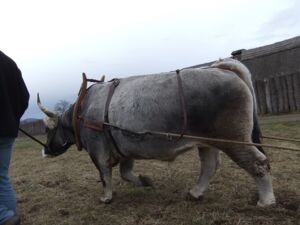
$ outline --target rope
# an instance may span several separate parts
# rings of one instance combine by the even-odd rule
[[[167,138],[168,139],[174,137],[178,138],[182,136],[182,138],[198,140],[204,141],[208,141],[225,143],[229,143],[241,145],[252,146],[257,146],[270,148],[300,152],[300,149],[297,148],[285,147],[278,146],[266,144],[262,144],[247,142],[238,141],[225,139],[210,138],[206,137],[188,135],[184,135],[173,133],[167,133],[163,132],[151,131],[137,132],[128,130],[115,125],[109,124],[111,123],[104,122],[103,124],[110,127],[135,134],[140,135],[145,135],[149,134],[162,136]],[[23,129],[19,128],[20,131],[41,145],[45,147],[47,147],[46,145],[25,131]],[[299,140],[295,139],[277,138],[278,137],[266,136],[261,136],[264,138],[274,139],[288,141],[294,141],[298,142]]]
[[[266,144],[262,144],[247,142],[237,141],[225,139],[210,138],[204,137],[187,135],[183,135],[183,138],[198,140],[207,141],[218,142],[225,143],[229,143],[241,145],[252,146],[256,146],[272,148],[277,149],[293,151],[300,152],[300,149],[297,148],[285,147],[278,146]],[[158,132],[152,131],[147,132],[150,134],[152,134],[164,136],[167,138],[174,137],[179,137],[182,135],[171,133]]]
[[[249,142],[245,142],[232,140],[227,139],[211,138],[198,136],[186,135],[182,135],[182,138],[198,140],[203,141],[210,141],[215,142],[228,143],[240,145],[253,146],[257,146],[271,148],[291,151],[300,152],[300,149],[298,148],[284,147],[266,144],[262,144]],[[157,135],[162,136],[170,140],[172,137],[177,138],[181,137],[181,134],[171,133],[152,131],[147,131],[137,132],[122,128],[118,126],[108,123],[105,122],[104,125],[109,126],[116,129],[138,135]]]
[[[47,146],[43,143],[31,135],[21,128],[19,128],[19,130],[30,138],[35,141],[41,145],[46,148]]]
[[[262,138],[267,139],[282,140],[283,141],[298,142],[300,143],[300,140],[298,139],[291,139],[279,137],[269,136],[261,136]]]

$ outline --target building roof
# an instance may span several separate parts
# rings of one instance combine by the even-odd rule
[[[234,58],[239,60],[243,62],[244,61],[263,56],[269,55],[288,50],[296,48],[300,48],[300,36],[296,36],[296,37],[264,46],[251,49],[241,49],[233,51],[231,54]],[[184,69],[189,68],[194,68],[205,67],[210,65],[216,61],[212,61],[210,62],[204,63],[184,68]]]
[[[295,48],[299,48],[300,46],[300,36],[298,36],[293,38],[278,42],[268,45],[247,50],[243,49],[232,52],[232,55],[240,55],[241,62],[242,61],[247,60],[258,57],[272,54],[283,51],[288,50]]]

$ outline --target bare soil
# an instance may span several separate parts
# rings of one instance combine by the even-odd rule
[[[117,166],[113,172],[114,201],[110,204],[106,205],[100,202],[100,197],[102,193],[102,185],[97,171],[86,152],[79,152],[73,147],[64,154],[58,157],[50,159],[41,158],[40,146],[27,138],[20,138],[16,141],[10,174],[17,194],[17,202],[23,225],[128,225],[143,224],[152,225],[156,224],[169,225],[192,225],[211,224],[215,225],[236,224],[242,225],[263,224],[271,225],[276,224],[300,224],[300,153],[271,149],[265,149],[271,162],[274,188],[277,199],[278,205],[266,208],[256,208],[257,194],[255,184],[251,177],[234,163],[224,154],[222,154],[222,163],[209,188],[202,202],[193,202],[185,200],[185,194],[196,182],[200,168],[200,164],[196,150],[180,156],[172,163],[156,161],[136,161],[135,173],[146,175],[152,178],[155,188],[137,187],[120,179]],[[300,120],[294,119],[279,119],[262,118],[262,126],[263,134],[294,138],[300,138]],[[263,140],[267,143],[300,148],[300,143],[285,143],[272,140]]]

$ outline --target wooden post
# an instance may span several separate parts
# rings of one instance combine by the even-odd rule
[[[258,81],[254,81],[253,83],[254,91],[256,99],[256,109],[258,114],[261,114],[261,105],[259,96],[259,92],[257,87],[258,85]]]
[[[294,93],[296,105],[297,110],[299,110],[300,112],[300,71],[298,71],[294,74],[293,75],[293,81]]]
[[[264,82],[265,92],[266,100],[267,112],[271,114],[273,113],[272,106],[271,98],[270,89],[270,83],[268,79],[265,79]]]
[[[275,85],[275,88],[276,86],[275,90],[278,101],[278,113],[280,113],[284,112],[284,103],[283,94],[282,87],[280,81],[280,79],[278,76],[274,77]]]
[[[288,88],[286,78],[287,77],[283,75],[282,74],[279,78],[281,88],[282,102],[283,110],[282,112],[286,113],[290,111],[289,105],[288,92]]]
[[[257,104],[259,109],[259,113],[261,114],[265,114],[269,111],[267,111],[267,107],[265,91],[264,81],[260,80],[256,80],[258,81],[255,81],[256,93],[257,100]]]
[[[274,77],[270,79],[270,91],[271,99],[273,114],[278,114],[279,112],[279,106],[278,93],[275,80]]]
[[[293,74],[288,74],[284,77],[286,78],[287,87],[287,91],[289,103],[289,107],[291,112],[296,111],[296,104],[295,95],[294,91],[295,92],[293,84]]]

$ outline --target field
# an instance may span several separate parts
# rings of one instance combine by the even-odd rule
[[[255,206],[257,200],[256,187],[251,177],[234,163],[224,154],[222,154],[222,163],[211,184],[202,202],[185,201],[185,194],[195,183],[199,173],[200,165],[196,151],[192,151],[180,156],[173,163],[154,161],[136,161],[135,172],[151,177],[155,187],[149,188],[137,187],[122,180],[119,176],[118,166],[113,171],[114,202],[106,206],[100,202],[102,187],[97,171],[86,152],[79,152],[73,147],[64,154],[56,158],[46,159],[41,157],[40,146],[27,138],[20,138],[16,141],[10,174],[17,194],[18,206],[23,225],[133,225],[138,224],[157,225],[191,225],[212,224],[216,225],[231,224],[247,225],[258,224],[270,225],[277,224],[300,224],[300,152],[292,152],[273,149],[266,149],[271,163],[274,189],[278,204],[268,208],[259,208]],[[291,119],[277,119],[281,117],[263,118],[261,124],[263,135],[274,135],[293,138],[300,138],[300,115],[293,115]],[[278,142],[265,139],[264,143],[274,144],[300,148],[300,144]]]

